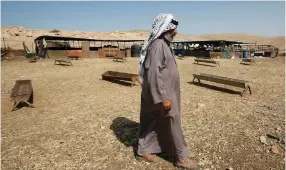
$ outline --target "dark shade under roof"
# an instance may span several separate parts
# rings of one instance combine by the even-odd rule
[[[173,41],[173,43],[190,43],[205,44],[221,44],[219,43],[224,42],[226,44],[245,44],[242,42],[235,41],[219,40],[205,40],[203,41]]]
[[[43,35],[45,36],[40,36],[35,39],[35,41],[43,39],[48,40],[60,40],[75,41],[105,41],[120,42],[132,42],[145,41],[143,40],[119,40],[103,39],[95,39],[83,38],[69,37],[57,36],[53,36]]]

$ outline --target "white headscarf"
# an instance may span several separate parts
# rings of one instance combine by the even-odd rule
[[[148,39],[146,40],[145,41],[140,54],[140,65],[139,74],[142,80],[144,74],[144,70],[143,66],[149,45],[163,33],[169,30],[178,28],[177,27],[178,23],[172,14],[164,14],[160,13],[155,19],[153,24],[152,25],[152,31]]]

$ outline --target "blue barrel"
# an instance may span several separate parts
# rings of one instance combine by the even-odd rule
[[[181,55],[183,54],[183,49],[176,49],[178,50],[174,50],[175,55],[178,55],[176,56]]]
[[[184,54],[184,49],[182,49],[178,52],[181,52],[179,54],[183,56]]]
[[[248,58],[248,51],[244,51],[243,54],[243,58]]]

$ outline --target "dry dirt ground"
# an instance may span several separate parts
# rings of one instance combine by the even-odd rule
[[[29,169],[105,169],[112,170],[119,169],[138,170],[177,169],[168,161],[160,158],[158,163],[149,163],[135,160],[133,151],[136,147],[139,121],[140,99],[140,86],[129,87],[123,84],[101,80],[101,74],[108,70],[120,71],[130,73],[137,73],[139,58],[128,58],[126,62],[114,62],[109,59],[86,59],[73,61],[74,66],[67,67],[54,65],[54,60],[48,59],[39,61],[35,63],[29,63],[25,60],[2,61],[1,76],[1,130],[2,134],[1,139],[2,170]],[[285,116],[284,73],[285,61],[283,57],[257,59],[257,65],[241,65],[239,59],[219,59],[221,67],[215,67],[193,64],[193,57],[185,60],[177,60],[181,78],[181,111],[183,131],[189,148],[193,155],[200,163],[201,169],[218,170],[230,168],[241,170],[267,170],[271,169],[280,170],[285,168],[285,163],[283,145],[278,143],[275,139],[267,138],[267,144],[261,143],[260,137],[269,134],[275,135],[275,129],[285,134]],[[235,93],[240,89],[203,81],[204,85],[192,84],[192,74],[201,72],[247,80],[252,83],[252,96],[247,91],[243,97]],[[23,107],[11,112],[12,105],[9,98],[10,91],[17,79],[31,79],[34,90],[34,104],[36,108]],[[271,146],[278,146],[278,149],[270,150]]]

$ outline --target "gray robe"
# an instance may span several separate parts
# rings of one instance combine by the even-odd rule
[[[140,126],[138,150],[138,154],[163,153],[161,152],[168,153],[175,156],[181,160],[189,156],[189,152],[182,132],[180,110],[180,79],[178,70],[175,59],[169,46],[163,39],[156,39],[148,48],[146,59],[143,67],[145,68],[142,87],[141,97]],[[167,99],[171,100],[172,104],[171,110],[165,113],[165,116],[161,116],[160,112],[162,104],[162,102]]]

